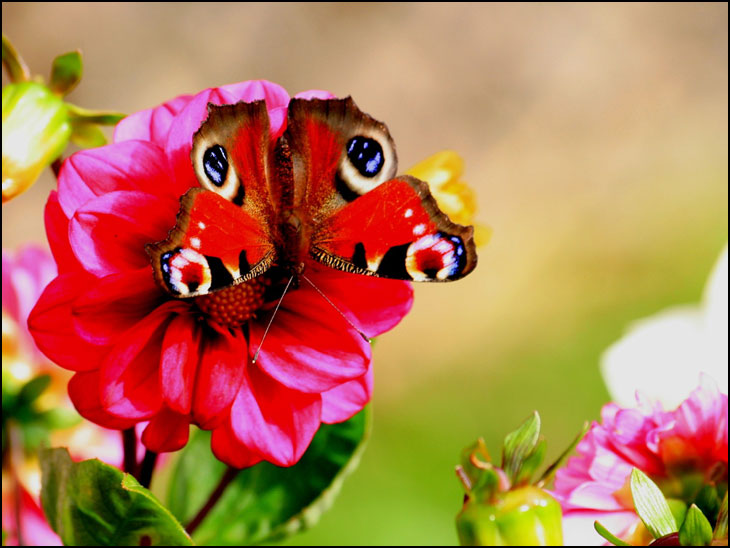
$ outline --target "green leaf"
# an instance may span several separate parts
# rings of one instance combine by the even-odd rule
[[[369,430],[369,409],[367,408],[346,422],[332,425],[322,425],[299,463],[289,468],[281,468],[265,462],[241,471],[227,488],[217,504],[193,534],[196,543],[211,545],[234,545],[257,544],[293,534],[316,523],[322,513],[330,507],[345,478],[358,464]],[[210,450],[210,433],[197,431],[183,451],[172,476],[168,499],[171,510],[181,522],[188,523],[206,501],[227,468],[215,459]]]
[[[630,546],[632,545],[620,539],[611,533],[599,522],[595,520],[594,524],[594,528],[596,532],[609,542],[615,546]]]
[[[728,495],[726,491],[723,499],[717,519],[713,535],[713,540],[726,540],[728,537]]]
[[[106,145],[107,141],[106,136],[99,126],[92,123],[88,123],[81,121],[78,119],[72,119],[72,132],[70,138],[73,143],[82,148],[93,148]]]
[[[539,438],[540,426],[540,418],[538,412],[534,411],[532,416],[529,418],[516,430],[507,435],[504,442],[501,468],[504,470],[513,485],[526,457],[534,450]]]
[[[22,82],[30,79],[30,71],[20,55],[7,37],[3,32],[2,39],[2,63],[8,73],[9,79],[13,82]]]
[[[549,483],[553,478],[558,469],[562,466],[565,461],[588,431],[589,427],[589,423],[586,421],[583,425],[582,429],[576,437],[575,437],[571,443],[561,454],[545,471],[537,483],[537,487],[542,487]]]
[[[50,385],[51,379],[50,375],[44,374],[35,377],[22,386],[18,398],[21,404],[29,404],[39,397],[48,387]]]
[[[169,511],[160,504],[154,496],[131,476],[95,459],[74,463],[65,448],[41,450],[40,455],[42,478],[41,502],[48,522],[66,545],[105,546],[142,545],[192,545],[191,539]]]
[[[630,485],[636,511],[649,532],[656,539],[677,531],[677,525],[665,498],[658,486],[645,474],[635,467],[631,474]]]
[[[68,103],[67,104],[72,123],[74,121],[104,125],[115,125],[121,120],[127,116],[122,113],[110,111],[102,111],[87,109]]]
[[[679,532],[679,541],[682,546],[708,546],[711,544],[713,535],[712,526],[699,508],[693,503],[687,513],[683,524]]]
[[[53,61],[49,86],[52,91],[59,96],[63,96],[69,93],[78,83],[82,77],[83,69],[83,64],[80,51],[77,50],[57,56]]]

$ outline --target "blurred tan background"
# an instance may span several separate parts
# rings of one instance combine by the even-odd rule
[[[479,194],[479,218],[494,228],[492,243],[480,251],[478,270],[459,283],[417,287],[414,311],[376,346],[375,434],[360,468],[322,524],[293,542],[429,544],[454,543],[453,518],[461,503],[453,470],[460,448],[482,433],[491,447],[534,408],[541,411],[552,454],[556,454],[586,418],[594,418],[607,397],[596,365],[603,349],[620,336],[627,323],[672,304],[697,301],[710,268],[727,238],[727,83],[728,23],[727,4],[525,5],[499,4],[2,4],[2,26],[33,70],[47,76],[54,55],[77,48],[83,49],[86,76],[68,100],[82,106],[131,112],[151,107],[176,95],[236,81],[261,78],[276,81],[292,93],[311,88],[327,89],[340,96],[351,94],[362,109],[388,124],[398,147],[402,171],[439,149],[454,148],[466,159],[466,179]],[[42,206],[55,181],[48,172],[32,190],[3,208],[3,247],[44,240]]]

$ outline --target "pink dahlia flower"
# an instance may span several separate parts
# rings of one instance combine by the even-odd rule
[[[628,483],[631,470],[635,467],[649,475],[669,498],[677,498],[691,504],[702,485],[713,485],[726,490],[728,478],[728,398],[709,377],[703,376],[699,387],[674,411],[664,411],[658,403],[653,405],[637,395],[639,405],[635,408],[622,408],[613,403],[603,406],[600,423],[595,423],[577,447],[578,456],[570,458],[565,467],[557,472],[554,491],[563,506],[565,545],[599,545],[605,541],[594,531],[593,523],[597,520],[622,539],[641,543],[652,538],[643,538],[643,528],[635,512]]]
[[[117,125],[113,145],[76,153],[62,164],[57,192],[52,193],[46,206],[46,230],[59,271],[34,310],[28,323],[39,347],[57,364],[76,372],[69,385],[69,395],[82,416],[110,428],[127,428],[142,421],[149,421],[141,440],[152,451],[174,451],[187,444],[189,423],[213,431],[212,448],[217,457],[235,467],[247,467],[263,459],[286,467],[298,461],[322,422],[335,423],[349,419],[369,401],[372,383],[370,346],[357,331],[373,337],[393,328],[412,306],[411,284],[343,273],[315,264],[307,264],[307,275],[346,318],[306,283],[286,295],[255,365],[252,361],[279,295],[271,296],[265,291],[268,281],[266,275],[218,293],[226,296],[176,300],[158,286],[144,245],[164,240],[175,222],[182,194],[198,184],[190,159],[192,136],[205,118],[207,103],[224,104],[265,99],[275,140],[284,132],[289,95],[281,86],[260,80],[208,89],[193,96],[180,96],[156,108],[132,114]],[[296,97],[332,97],[325,92],[310,91]]]

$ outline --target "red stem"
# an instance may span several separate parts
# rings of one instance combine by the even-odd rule
[[[227,487],[235,478],[240,470],[232,467],[228,467],[225,472],[219,483],[197,515],[190,521],[186,528],[188,534],[192,536],[193,533],[202,522],[218,501]]]

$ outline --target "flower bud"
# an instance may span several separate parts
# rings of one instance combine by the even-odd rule
[[[34,183],[42,170],[53,162],[65,149],[72,131],[67,107],[63,100],[43,85],[35,82],[20,82],[6,85],[2,91],[2,195],[3,203],[23,192]]]
[[[545,491],[533,486],[526,486],[504,493],[498,494],[493,504],[478,503],[475,499],[468,499],[457,517],[457,527],[460,543],[465,546],[562,546],[562,515],[559,503]]]

